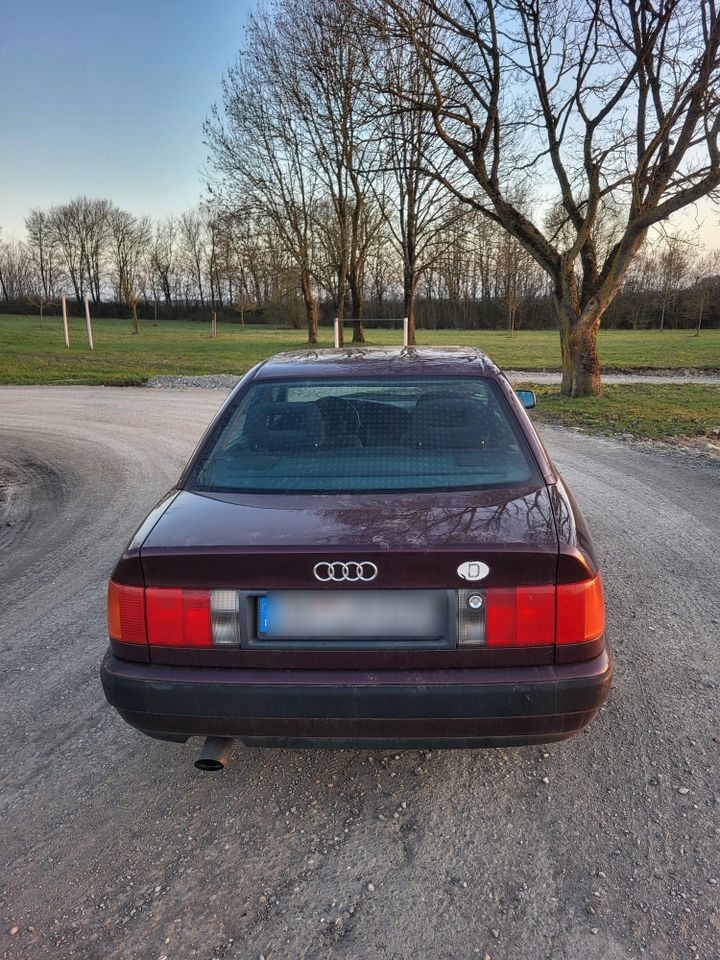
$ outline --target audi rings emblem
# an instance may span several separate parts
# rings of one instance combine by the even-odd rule
[[[313,569],[314,576],[321,582],[369,582],[375,579],[378,573],[378,567],[373,562],[344,562],[337,561],[333,562],[321,562],[315,565]]]

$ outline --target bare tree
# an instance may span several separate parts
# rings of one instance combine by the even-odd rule
[[[386,222],[376,235],[368,250],[365,273],[367,298],[381,306],[387,302],[396,300],[402,292],[399,282],[402,272],[402,266],[399,256],[396,239]]]
[[[383,221],[379,204],[372,205],[369,178],[377,167],[378,138],[368,119],[365,97],[369,84],[367,58],[356,42],[353,22],[354,8],[351,0],[298,0],[279,4],[276,21],[287,82],[286,95],[302,121],[308,158],[318,172],[333,209],[337,237],[335,273],[335,312],[343,317],[348,290],[351,298],[351,317],[354,321],[353,342],[364,342],[362,321],[365,261],[374,238]]]
[[[49,212],[34,208],[25,220],[28,245],[39,282],[38,291],[46,302],[54,296],[57,279],[56,274],[57,251],[53,237]]]
[[[7,266],[7,242],[0,237],[0,292],[5,300],[9,300],[6,276]]]
[[[720,250],[713,250],[706,254],[696,262],[693,271],[694,281],[689,299],[689,305],[695,316],[695,337],[699,337],[704,319],[710,308],[715,307],[720,303]]]
[[[178,223],[179,233],[186,272],[195,296],[199,299],[201,308],[205,307],[204,283],[207,257],[205,223],[198,210],[192,210],[184,213],[180,216]]]
[[[152,271],[156,279],[166,306],[170,306],[172,302],[176,254],[176,241],[177,229],[175,221],[171,216],[155,225],[150,260]]]
[[[240,298],[243,304],[256,306],[269,298],[270,282],[268,261],[272,259],[268,254],[268,248],[272,245],[266,225],[246,212],[241,212],[236,216],[226,216],[226,228],[231,234],[231,240],[236,252],[235,258],[237,274],[236,282],[240,290]]]
[[[137,334],[139,330],[137,307],[145,293],[148,277],[148,252],[152,236],[151,224],[148,218],[137,218],[125,211],[114,208],[109,215],[109,230],[119,298],[123,300],[130,308],[132,318],[133,334]]]
[[[660,315],[658,328],[661,333],[664,329],[667,313],[675,306],[682,283],[686,280],[690,265],[690,241],[678,233],[666,233],[654,250],[657,265],[658,283],[657,297],[660,309]]]
[[[504,301],[507,313],[507,331],[509,336],[513,336],[515,331],[518,309],[525,298],[532,294],[536,288],[535,264],[529,254],[516,238],[505,232],[497,238],[497,246],[495,254],[496,280],[500,297]]]
[[[100,302],[102,294],[102,285],[107,249],[109,216],[113,208],[111,202],[104,199],[94,200],[83,196],[50,210],[48,238],[59,250],[79,304],[88,291],[96,304]]]
[[[32,270],[32,262],[29,250],[26,245],[15,240],[0,241],[0,292],[6,301],[18,301],[28,297],[33,293]]]
[[[244,324],[244,312],[247,305],[242,282],[243,269],[242,264],[242,245],[239,241],[239,235],[238,226],[235,214],[220,213],[216,215],[215,228],[215,254],[217,281],[225,291],[225,305],[232,309],[237,309]]]
[[[261,14],[252,19],[249,26],[247,47],[223,79],[223,110],[214,109],[205,129],[215,175],[210,187],[221,207],[236,215],[250,212],[271,222],[284,248],[296,263],[300,278],[300,287],[306,313],[309,344],[317,344],[318,306],[316,290],[316,246],[313,226],[320,179],[307,151],[305,122],[299,113],[289,77],[286,45],[276,18]]]
[[[104,270],[104,261],[107,251],[109,220],[113,206],[111,202],[103,199],[94,200],[83,197],[76,201],[83,255],[85,260],[85,270],[94,304],[100,304],[102,292],[102,278]]]
[[[376,193],[381,189],[388,227],[402,255],[403,275],[403,309],[408,321],[408,340],[411,345],[416,343],[416,305],[418,282],[442,249],[441,241],[452,218],[463,216],[463,210],[439,180],[428,173],[428,166],[447,172],[448,153],[436,136],[433,120],[429,113],[421,110],[398,110],[390,91],[402,88],[410,91],[413,101],[427,100],[432,94],[430,81],[414,49],[407,44],[397,43],[392,34],[391,22],[375,22],[380,28],[377,35],[358,29],[358,43],[364,47],[372,78],[371,102],[367,109],[375,112],[377,132],[383,143],[382,169],[388,173],[388,177],[370,179]],[[423,8],[417,7],[416,17],[423,18]],[[379,34],[382,43],[376,43]]]
[[[637,329],[644,324],[643,318],[652,302],[654,291],[655,263],[651,253],[646,248],[637,254],[627,271],[623,286],[623,294],[631,303],[631,323],[632,329]]]
[[[85,270],[85,259],[83,255],[83,241],[75,202],[71,202],[51,209],[49,213],[51,236],[60,253],[67,278],[70,282],[77,302],[81,303],[84,298],[87,281]]]
[[[436,133],[456,161],[455,172],[433,171],[454,194],[514,235],[551,278],[556,315],[560,327],[564,394],[585,395],[600,391],[600,373],[596,337],[603,316],[622,286],[626,272],[652,226],[716,190],[720,184],[720,59],[720,14],[713,0],[670,0],[652,6],[643,0],[601,0],[588,4],[567,0],[550,4],[539,0],[483,0],[383,0],[382,6],[391,8],[394,35],[413,47],[431,84],[431,96],[418,98],[406,85],[393,90],[400,105],[431,115]],[[521,183],[536,195],[538,209],[557,199],[564,212],[565,243],[561,233],[546,230],[509,199]],[[609,244],[604,244],[596,229],[602,211],[609,206],[619,210],[618,227]],[[416,17],[418,2],[427,16]],[[543,182],[554,186],[542,196]]]

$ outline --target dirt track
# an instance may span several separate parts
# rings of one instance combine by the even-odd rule
[[[0,517],[1,766],[0,957],[141,960],[346,958],[535,960],[720,957],[720,612],[718,580],[720,473],[718,466],[543,427],[543,438],[587,513],[603,564],[618,671],[610,702],[587,732],[556,747],[481,752],[409,753],[238,750],[222,775],[202,775],[191,766],[197,742],[182,747],[148,740],[126,727],[105,704],[97,675],[105,643],[104,589],[114,558],[146,510],[173,481],[223,395],[217,392],[34,387],[0,389],[0,457],[19,484]]]

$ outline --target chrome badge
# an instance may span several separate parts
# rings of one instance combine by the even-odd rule
[[[480,561],[466,561],[457,568],[457,572],[460,578],[467,581],[476,581],[484,579],[488,575],[490,571],[489,567],[484,563]]]
[[[315,565],[313,572],[316,579],[321,582],[369,582],[375,579],[378,573],[378,567],[373,562],[321,562]]]

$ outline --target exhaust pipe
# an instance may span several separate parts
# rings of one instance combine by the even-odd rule
[[[234,742],[234,738],[230,737],[220,737],[211,736],[207,737],[199,754],[194,763],[195,767],[201,770],[214,772],[223,770],[226,764]]]

